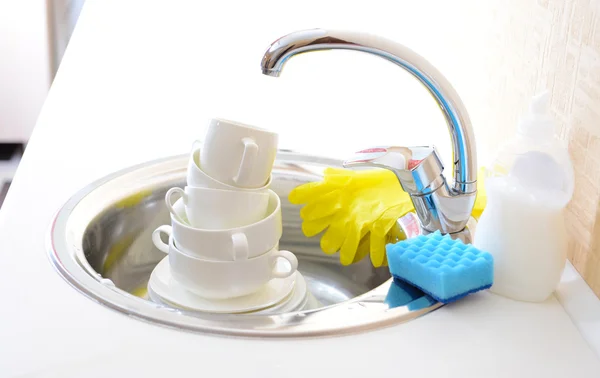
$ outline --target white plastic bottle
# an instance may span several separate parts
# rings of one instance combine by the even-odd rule
[[[549,94],[544,93],[533,98],[528,114],[520,121],[516,138],[502,148],[497,158],[490,168],[485,182],[488,202],[479,220],[473,245],[492,254],[494,258],[494,283],[490,291],[517,300],[536,302],[543,301],[551,295],[559,282],[566,261],[567,247],[567,236],[563,211],[573,194],[574,180],[573,168],[566,146],[554,136],[554,124],[546,109]]]

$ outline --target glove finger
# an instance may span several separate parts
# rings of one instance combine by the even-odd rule
[[[291,190],[288,196],[288,200],[293,204],[303,204],[309,202],[311,199],[316,198],[325,193],[335,189],[323,181],[318,181],[316,182],[311,182],[304,184],[298,186]]]
[[[400,214],[400,217],[404,215],[409,212],[414,210],[414,206],[411,199],[410,195],[408,193],[401,191],[403,192],[395,192],[392,199],[389,202],[387,209],[395,208],[397,209],[393,210]]]
[[[327,167],[323,172],[324,176],[336,175],[343,176],[352,176],[356,174],[356,171],[349,169],[343,168]]]
[[[406,236],[404,232],[398,223],[395,223],[393,227],[388,231],[387,238],[387,244],[391,244],[390,243],[394,244],[399,241],[405,240]]]
[[[342,265],[350,265],[354,260],[358,247],[361,237],[361,233],[362,229],[361,225],[356,223],[357,222],[349,221],[346,228],[347,230],[346,237],[341,247],[340,254],[340,261]]]
[[[370,253],[371,261],[374,267],[383,267],[388,266],[386,247],[389,244],[393,244],[400,240],[405,240],[404,234],[401,230],[397,224],[383,237],[374,236],[371,233],[370,244]]]
[[[342,216],[341,220],[333,223],[328,227],[320,242],[321,249],[327,254],[334,254],[339,250],[343,243],[346,236],[346,221]]]
[[[319,197],[316,201],[309,203],[301,209],[300,214],[301,218],[305,221],[309,221],[330,216],[343,208],[343,197],[340,190],[335,190],[335,191],[327,193]]]
[[[362,183],[368,184],[370,186],[374,186],[385,183],[387,187],[387,185],[399,186],[398,180],[393,172],[389,170],[385,169],[374,168],[372,169],[357,171],[355,181],[360,181]]]
[[[335,175],[328,175],[324,177],[324,182],[328,185],[339,188],[340,187],[344,187],[348,185],[352,180],[352,177],[347,175],[333,174]]]
[[[372,232],[370,234],[370,256],[371,262],[374,267],[379,267],[383,264],[386,259],[385,249],[386,241],[385,235],[378,235]]]
[[[312,237],[320,233],[328,227],[334,219],[333,216],[328,216],[330,217],[321,218],[309,221],[304,221],[302,224],[302,231],[306,237]]]
[[[382,266],[388,266],[387,251],[387,244],[394,244],[398,242],[406,239],[406,235],[398,223],[396,223],[388,233],[386,236],[386,246],[384,249],[384,260]]]
[[[363,237],[359,243],[356,254],[352,263],[354,263],[358,262],[364,258],[368,255],[370,251],[370,247],[369,234],[368,234]]]
[[[402,203],[388,209],[372,224],[370,229],[371,235],[370,241],[371,245],[371,261],[374,266],[377,267],[387,264],[387,259],[385,250],[385,246],[392,240],[399,230],[397,223],[397,220],[403,215],[407,208],[406,204]],[[390,237],[390,232],[392,233]]]
[[[397,224],[397,220],[407,213],[408,211],[412,210],[412,206],[405,203],[401,203],[396,205],[389,208],[382,213],[379,218],[374,221],[371,227],[371,233],[375,233],[379,237],[383,237]]]

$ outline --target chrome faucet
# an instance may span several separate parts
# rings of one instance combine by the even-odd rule
[[[317,29],[312,29],[292,33],[282,37],[271,44],[264,55],[261,64],[262,74],[278,77],[285,63],[292,57],[298,54],[314,51],[333,49],[355,50],[379,56],[401,67],[421,82],[430,93],[441,109],[447,122],[452,141],[453,161],[453,184],[448,185],[443,174],[443,166],[435,147],[378,147],[358,152],[354,157],[344,163],[344,167],[357,167],[362,166],[384,168],[393,171],[398,178],[403,189],[410,194],[422,231],[426,233],[438,230],[445,234],[461,234],[460,238],[469,242],[470,234],[466,233],[465,227],[469,221],[476,195],[477,166],[475,141],[470,121],[465,107],[457,93],[444,76],[424,58],[401,44],[372,35],[354,32]]]

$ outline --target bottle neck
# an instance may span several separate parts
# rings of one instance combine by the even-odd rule
[[[539,141],[547,141],[551,140],[555,138],[554,127],[554,123],[550,120],[545,117],[536,118],[527,118],[522,120],[519,125],[517,129],[517,137],[527,138]]]

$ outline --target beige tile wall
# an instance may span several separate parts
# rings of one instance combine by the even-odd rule
[[[551,109],[557,120],[559,135],[567,142],[574,165],[576,177],[575,193],[566,214],[570,237],[569,258],[600,298],[600,43],[600,3],[594,0],[491,0],[482,14],[489,21],[485,36],[485,65],[489,79],[486,86],[486,117],[491,120],[493,130],[482,137],[484,146],[492,146],[493,141],[504,140],[512,135],[519,115],[524,113],[531,95],[547,88],[551,93]]]

